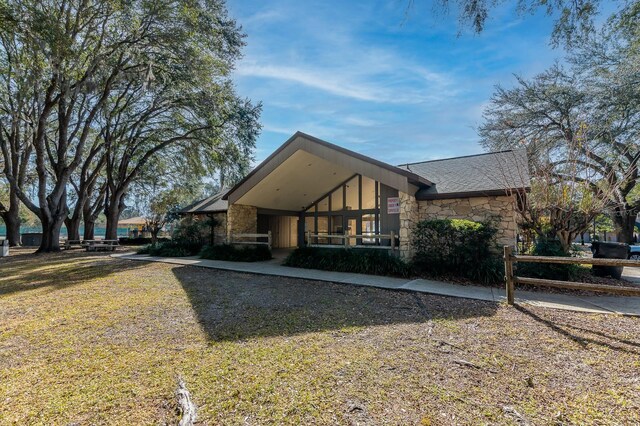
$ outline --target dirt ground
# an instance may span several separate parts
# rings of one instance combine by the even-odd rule
[[[176,424],[176,377],[182,376],[197,406],[200,424],[241,425],[287,424],[430,425],[485,424],[640,424],[640,318],[588,314],[520,306],[514,308],[492,303],[319,282],[261,276],[155,263],[151,264],[110,258],[108,254],[74,252],[36,256],[23,250],[7,259],[0,259],[0,424]]]

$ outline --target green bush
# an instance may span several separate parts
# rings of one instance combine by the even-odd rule
[[[270,249],[264,245],[248,246],[240,248],[226,244],[222,245],[210,245],[203,247],[200,253],[200,257],[204,259],[246,262],[264,261],[273,258]]]
[[[192,256],[198,253],[198,251],[193,251],[193,248],[186,247],[173,241],[166,242],[158,243],[155,246],[151,244],[144,246],[137,251],[138,254],[147,254],[152,256],[167,257],[181,257]]]
[[[190,216],[188,216],[181,220],[177,225],[172,235],[172,241],[191,253],[196,254],[211,240],[211,228],[217,226],[217,222],[214,218],[209,218],[202,220],[197,220]]]
[[[425,220],[418,223],[412,237],[412,244],[414,249],[413,266],[417,272],[435,276],[442,275],[462,276],[484,284],[488,284],[502,282],[504,275],[504,267],[495,242],[497,229],[489,222],[477,222],[458,219]]]
[[[120,245],[137,246],[141,246],[151,244],[152,240],[151,238],[142,237],[130,238],[126,237],[118,238]],[[167,238],[158,238],[157,242],[161,243],[171,241]]]
[[[572,280],[580,275],[583,268],[578,265],[550,264],[544,263],[528,263],[518,262],[516,265],[517,271],[517,275],[525,277],[558,280]],[[575,256],[574,252],[570,253],[566,253],[563,249],[559,241],[551,240],[538,240],[526,254],[538,256],[547,256],[568,257]]]
[[[386,250],[358,248],[346,249],[330,248],[304,247],[296,249],[285,261],[283,265],[304,268],[378,275],[397,276],[409,276],[411,272],[409,265],[400,258],[390,254]]]

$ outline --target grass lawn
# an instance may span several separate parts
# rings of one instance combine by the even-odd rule
[[[0,424],[160,424],[177,422],[175,395],[178,374],[183,377],[198,408],[198,421],[204,424],[420,424],[425,425],[458,424],[640,424],[640,318],[587,314],[527,307],[512,308],[484,302],[307,281],[113,259],[106,254],[73,252],[38,256],[23,252],[0,260]]]

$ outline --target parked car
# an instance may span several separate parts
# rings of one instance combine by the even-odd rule
[[[640,245],[631,245],[630,248],[629,259],[634,260],[640,260]]]

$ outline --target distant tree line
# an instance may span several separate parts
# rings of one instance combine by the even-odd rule
[[[84,238],[93,239],[95,221],[101,213],[106,216],[106,239],[116,238],[118,221],[133,186],[162,175],[173,176],[182,185],[187,179],[217,173],[222,180],[232,180],[244,173],[249,164],[259,129],[258,119],[261,107],[236,95],[230,74],[244,44],[244,36],[235,21],[228,16],[223,0],[94,1],[78,0],[1,0],[0,6],[0,164],[5,195],[0,199],[0,216],[6,225],[10,244],[19,242],[20,208],[25,207],[38,217],[43,229],[42,252],[58,250],[61,226],[66,225],[69,239],[79,239],[80,224],[84,222]]]

